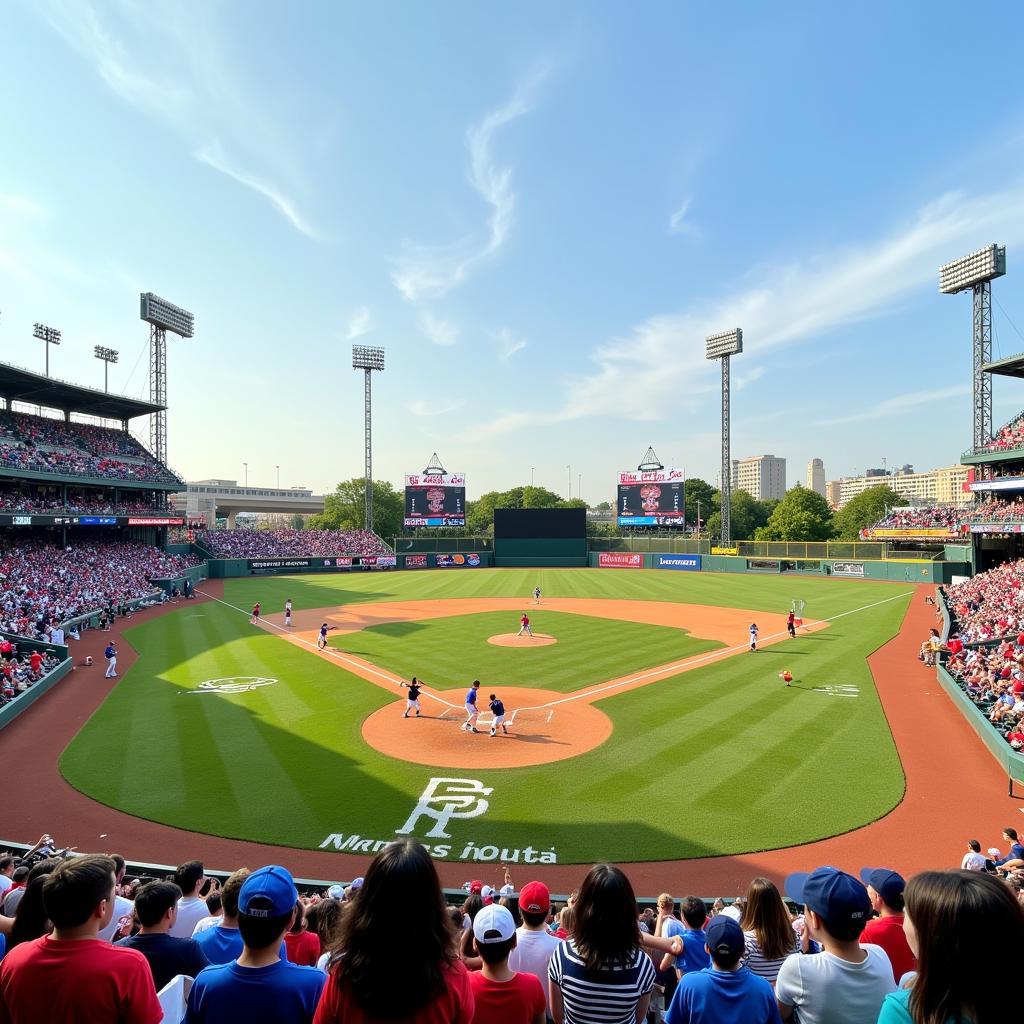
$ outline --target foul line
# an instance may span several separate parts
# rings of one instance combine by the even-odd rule
[[[315,644],[260,615],[258,621],[279,631],[295,642],[305,645],[319,654],[329,653],[339,660],[359,669],[360,673],[369,673],[395,684],[400,684],[406,681],[379,670],[369,663],[354,660],[342,652],[330,647],[320,648]],[[197,588],[196,592],[231,609],[251,617],[251,613],[222,599]],[[451,710],[457,710],[458,706],[445,700],[423,688],[422,693]]]

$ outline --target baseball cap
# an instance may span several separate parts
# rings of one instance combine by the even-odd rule
[[[484,900],[485,904],[493,900],[496,894],[496,890],[491,886],[486,884],[481,887],[480,894],[481,898]]]
[[[480,895],[484,884],[481,880],[473,880],[468,883],[468,890],[470,894]]]
[[[331,898],[337,900],[341,900],[344,896],[345,891],[343,886],[339,884],[332,884],[327,891],[327,895]]]
[[[533,881],[526,884],[520,892],[520,910],[532,913],[547,913],[550,909],[550,893],[548,888],[543,882]]]
[[[516,927],[514,919],[508,909],[497,904],[492,904],[484,907],[476,916],[473,925],[474,936],[479,943],[501,942],[509,940],[516,933]]]
[[[822,917],[826,924],[838,928],[859,924],[863,926],[871,916],[872,908],[866,888],[858,879],[833,867],[823,866],[810,873],[793,873],[785,879],[785,892],[794,902],[804,905]]]
[[[241,887],[238,904],[240,913],[252,917],[267,918],[284,916],[294,907],[298,899],[297,891],[291,874],[286,868],[278,865],[270,865],[259,869],[248,876]]]
[[[884,868],[862,868],[860,872],[861,880],[875,890],[886,904],[891,907],[896,907],[903,895],[906,883],[904,878],[895,871]]]
[[[745,938],[742,930],[737,922],[733,918],[721,915],[716,915],[706,929],[706,943],[711,953],[724,957],[736,956],[743,953],[745,949]]]
[[[505,897],[509,897],[515,894],[514,884],[508,883],[502,886],[498,891],[499,895]]]
[[[358,876],[353,879],[348,888],[352,890],[357,890],[361,888],[364,883],[364,876]]]

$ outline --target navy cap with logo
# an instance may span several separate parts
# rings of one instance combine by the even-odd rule
[[[712,955],[725,959],[741,955],[745,949],[745,938],[743,932],[738,923],[731,917],[719,914],[713,918],[706,928],[706,944]]]
[[[861,880],[867,885],[874,889],[886,904],[894,909],[900,906],[906,884],[905,879],[895,871],[885,868],[863,868],[860,873]]]
[[[298,894],[291,874],[287,869],[278,865],[269,865],[254,872],[246,878],[239,892],[238,908],[240,913],[248,916],[261,918],[282,917],[293,909],[298,899]]]
[[[827,925],[847,930],[859,924],[862,928],[873,914],[870,898],[865,887],[858,879],[836,868],[827,866],[818,868],[810,873],[793,873],[785,879],[785,892],[794,902],[804,905],[821,917]]]

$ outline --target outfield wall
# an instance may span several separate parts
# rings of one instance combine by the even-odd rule
[[[73,665],[68,646],[52,644],[9,633],[0,634],[15,643],[19,655],[34,650],[55,655],[60,659],[59,664],[41,680],[0,708],[0,729],[2,729],[34,703],[72,671]]]

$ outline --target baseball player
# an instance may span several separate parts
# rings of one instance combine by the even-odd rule
[[[535,604],[539,605],[541,602],[541,589],[538,585],[534,589],[533,595],[535,600]]]
[[[256,602],[253,607],[251,616],[250,620],[250,624],[256,624],[260,616],[261,606],[259,602]]]
[[[533,636],[529,618],[525,610],[520,620],[521,624],[520,629],[516,635],[517,637],[522,635],[525,633],[530,636]]]
[[[290,598],[286,600],[284,612],[285,616],[285,626],[289,628],[292,624],[292,600]]]
[[[748,630],[749,633],[750,645],[749,649],[751,653],[756,653],[757,649],[758,628],[756,623],[751,623]]]
[[[498,726],[501,726],[504,734],[508,735],[508,730],[505,724],[505,710],[503,702],[493,693],[489,695],[489,708],[494,716],[490,731],[490,737],[495,737]]]
[[[318,650],[325,650],[328,644],[328,632],[331,627],[329,627],[328,623],[324,622],[320,628],[317,643]]]
[[[796,638],[795,619],[795,613],[792,609],[788,614],[787,619],[787,631],[792,638]]]
[[[117,677],[116,664],[117,666],[117,652],[115,644],[111,641],[104,650],[104,655],[107,659],[107,668],[105,674],[106,678]]]
[[[461,728],[466,731],[477,733],[476,723],[479,715],[479,711],[477,705],[477,697],[480,684],[480,680],[474,680],[465,697],[465,707],[467,719]]]
[[[421,712],[419,698],[422,687],[416,676],[414,676],[409,684],[400,683],[400,686],[408,686],[408,691],[406,703],[406,708],[402,718],[409,718],[409,712],[414,709],[418,718]]]

